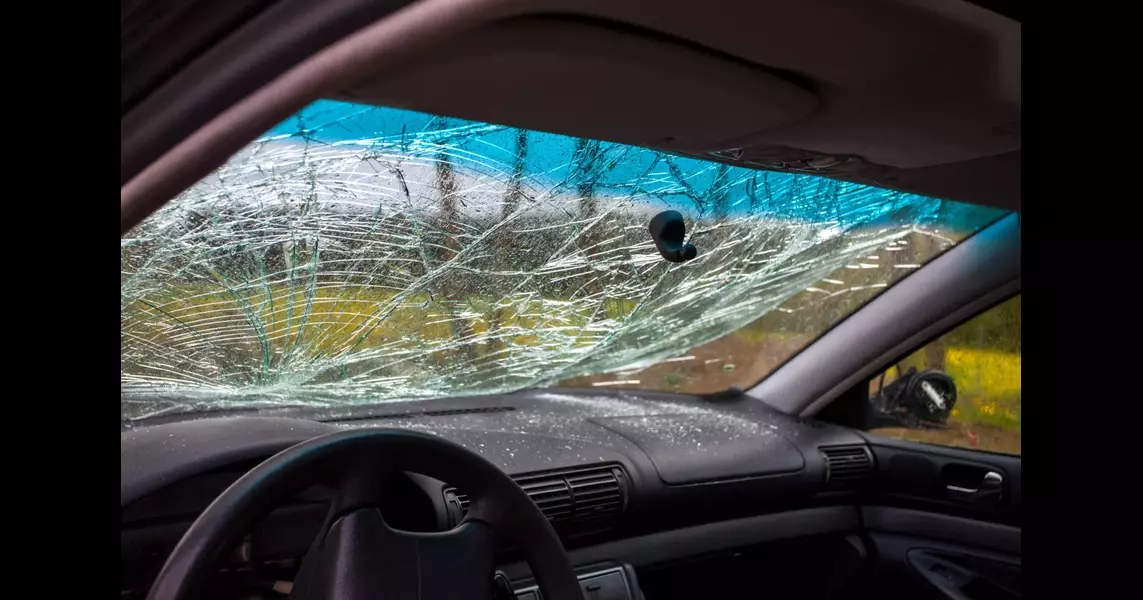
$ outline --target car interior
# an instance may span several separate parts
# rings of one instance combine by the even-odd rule
[[[124,415],[121,433],[121,598],[416,598],[646,600],[732,597],[996,600],[1022,597],[1019,402],[972,404],[966,390],[1019,371],[1020,225],[1020,19],[1012,4],[961,0],[709,0],[705,2],[629,0],[241,0],[233,2],[126,0],[121,3],[121,234],[126,241],[139,225],[315,102],[392,109],[622,145],[733,168],[810,177],[949,201],[996,214],[829,325],[749,384],[708,389],[613,387],[588,378],[577,384],[344,405],[290,404]],[[956,340],[999,324],[1015,327],[1015,354],[959,351]],[[659,222],[645,243],[681,268],[692,256]],[[982,427],[947,435],[931,423],[956,422],[972,409],[988,422],[1015,422],[1015,433]],[[971,383],[955,369],[985,356]]]

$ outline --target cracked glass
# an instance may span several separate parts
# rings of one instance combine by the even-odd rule
[[[707,393],[754,384],[826,330],[902,277],[1006,213],[1002,211],[832,180],[812,174],[767,172],[623,145],[385,108],[320,100],[250,144],[220,168],[145,220],[121,239],[121,411],[124,419],[219,408],[295,405],[335,406],[506,392],[535,387],[601,387]],[[682,213],[698,257],[685,263],[668,263],[658,254],[647,228],[651,217],[668,208]]]

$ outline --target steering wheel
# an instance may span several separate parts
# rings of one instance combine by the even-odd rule
[[[301,600],[459,599],[486,600],[492,597],[495,548],[493,532],[506,536],[522,550],[546,600],[583,600],[581,589],[565,550],[550,523],[523,490],[504,472],[471,450],[433,435],[399,429],[360,429],[327,434],[290,447],[261,463],[232,484],[199,516],[172,551],[149,592],[148,600],[187,600],[201,591],[223,557],[259,519],[280,503],[316,483],[328,483],[338,490],[321,530],[302,562],[290,598]],[[377,507],[386,475],[395,471],[413,471],[454,484],[470,495],[469,511],[463,521],[449,532],[431,533],[400,532],[386,525]]]

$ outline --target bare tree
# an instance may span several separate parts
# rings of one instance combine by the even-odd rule
[[[601,141],[584,138],[577,138],[573,166],[572,182],[574,181],[579,200],[581,226],[586,227],[598,215],[598,200],[594,194],[602,159],[603,149]],[[591,260],[590,255],[598,251],[596,247],[600,238],[598,228],[590,228],[580,234],[577,241],[579,249]],[[596,276],[586,284],[584,290],[593,295],[603,292],[603,282]]]
[[[713,218],[721,222],[727,217],[729,210],[729,194],[732,183],[730,179],[730,166],[725,163],[719,163],[717,167],[714,179],[707,195]]]
[[[439,195],[440,209],[437,219],[442,240],[434,247],[439,251],[435,254],[440,264],[446,262],[457,256],[464,247],[460,237],[456,175],[447,144],[436,153],[436,187]],[[445,311],[449,322],[453,340],[471,340],[474,335],[471,327],[456,314],[456,306],[466,300],[469,292],[465,280],[452,273],[446,273],[439,288],[443,297],[440,304]],[[460,352],[471,361],[475,357],[473,345],[469,342],[459,345]],[[447,118],[438,117],[435,123],[437,131],[446,131],[451,127]]]
[[[504,201],[502,205],[501,220],[506,220],[517,208],[522,197],[522,191],[527,155],[528,131],[524,129],[516,129],[515,144],[515,152],[512,175],[508,182]]]
[[[501,222],[506,221],[516,212],[523,197],[523,183],[526,166],[528,143],[528,130],[520,128],[515,130],[515,144],[513,166],[513,171],[507,184],[500,217]],[[496,335],[502,325],[504,317],[504,309],[498,305],[490,315],[488,331],[489,339],[487,345],[488,355],[496,356],[506,348],[507,344]],[[503,233],[493,241],[494,263],[499,270],[511,269],[513,260],[511,238]]]

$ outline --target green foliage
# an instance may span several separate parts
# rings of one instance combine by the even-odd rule
[[[970,320],[941,338],[947,345],[1016,353],[1020,353],[1021,324],[1020,295],[1019,295],[1000,304]]]

